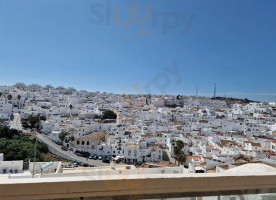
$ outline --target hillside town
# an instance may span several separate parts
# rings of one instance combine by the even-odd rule
[[[253,163],[265,164],[275,168],[276,164],[276,102],[247,102],[235,100],[179,95],[121,94],[90,92],[83,90],[79,91],[73,88],[55,87],[48,85],[44,87],[37,84],[27,85],[23,83],[17,83],[12,86],[0,86],[0,121],[1,125],[20,131],[24,134],[34,135],[38,141],[47,144],[50,152],[64,159],[82,162],[92,167],[106,166],[124,164],[139,168],[175,167],[182,166],[189,173],[221,173],[244,164]],[[15,173],[23,171],[23,163],[4,161],[5,155],[0,153],[0,174],[9,172]],[[34,117],[38,117],[36,122],[31,122]],[[17,165],[16,169],[11,165]],[[10,166],[4,163],[9,162]],[[59,164],[55,164],[57,169]]]

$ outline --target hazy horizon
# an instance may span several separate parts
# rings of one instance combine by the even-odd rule
[[[61,85],[53,85],[49,83],[47,84],[31,83],[27,84],[24,82],[17,82],[9,85],[8,84],[0,85],[1,86],[12,86],[16,84],[17,83],[22,83],[28,85],[34,84],[38,84],[43,87],[50,85],[54,87],[54,88],[61,87],[69,88],[71,87],[79,91],[82,90],[84,90],[88,92],[98,92],[102,93],[106,92],[107,93],[120,94],[139,95],[143,94],[162,95],[171,95],[178,96],[176,95],[189,96],[196,96],[196,92],[195,94],[173,93],[141,93],[143,92],[142,90],[138,91],[137,89],[136,93],[127,93],[121,92],[123,93],[118,92],[106,91],[94,90],[81,88],[77,88],[71,85],[67,86]],[[232,93],[232,96],[230,93],[227,97],[227,93],[225,94],[220,93],[216,93],[216,97],[238,98],[241,99],[247,99],[255,101],[266,102],[275,102],[275,100],[271,100],[271,101],[267,100],[263,100],[251,98],[249,93],[246,97],[246,93]],[[196,97],[200,97],[213,98],[214,92],[209,94],[201,94],[198,90],[198,96]],[[255,94],[261,96],[261,98],[265,98],[266,97],[262,95],[264,94]],[[271,96],[273,94],[267,94],[267,96]]]

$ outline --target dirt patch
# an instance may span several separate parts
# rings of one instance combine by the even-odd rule
[[[68,160],[61,158],[49,152],[47,153],[42,153],[43,157],[48,160],[51,161],[55,161],[68,162]]]

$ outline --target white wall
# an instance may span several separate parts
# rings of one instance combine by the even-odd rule
[[[30,162],[29,167],[30,172],[33,172],[33,170],[37,173],[41,173],[41,169],[43,165],[47,163],[48,162],[37,162],[36,161],[35,166],[33,162]],[[60,164],[61,166],[61,162],[53,162],[53,165],[48,169],[44,172],[42,173],[54,173],[59,172],[60,174],[61,170],[58,171],[59,167]]]
[[[23,171],[23,161],[1,161],[0,164],[0,174],[12,172],[10,173],[19,173]]]

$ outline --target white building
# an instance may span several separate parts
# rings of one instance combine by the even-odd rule
[[[21,161],[3,161],[4,157],[3,159],[4,155],[2,154],[0,154],[0,174],[15,173],[21,173],[23,170],[23,160]]]

